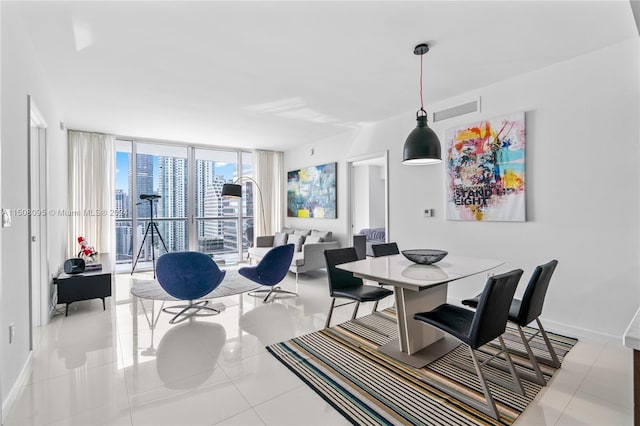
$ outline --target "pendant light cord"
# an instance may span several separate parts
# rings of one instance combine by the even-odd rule
[[[427,112],[424,108],[423,91],[423,61],[424,53],[420,53],[420,79],[419,88],[421,107],[417,114],[417,117],[420,116],[420,112],[422,112],[423,116],[427,116]]]
[[[420,96],[421,106],[421,110],[424,110],[423,93],[423,58],[424,54],[420,55]]]
[[[427,117],[427,113],[424,108],[423,87],[423,55],[429,51],[429,46],[425,43],[417,45],[414,49],[414,54],[420,56],[420,77],[419,86],[420,104],[420,108],[416,114],[416,118],[420,117],[422,112],[422,116]]]

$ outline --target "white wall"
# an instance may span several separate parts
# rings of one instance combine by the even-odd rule
[[[369,227],[369,171],[367,166],[360,166],[356,167],[352,167],[352,176],[353,188],[354,188],[351,199],[352,211],[352,228],[354,233],[357,233],[361,229]]]
[[[346,173],[346,165],[345,161],[339,161],[337,165],[337,219],[329,219],[299,218],[285,217],[285,226],[308,229],[329,230],[333,231],[333,237],[343,245],[350,239],[347,229],[347,220],[346,216],[347,206],[346,190],[347,186]],[[301,168],[335,162],[342,159],[335,156],[337,152],[345,152],[345,139],[342,135],[324,140],[320,143],[311,145],[284,153],[284,164],[285,172]]]
[[[555,257],[560,262],[548,294],[543,317],[551,329],[620,337],[637,308],[640,299],[639,282],[639,167],[639,52],[638,39],[632,39],[601,50],[465,94],[461,99],[482,98],[482,112],[445,121],[432,126],[444,142],[444,128],[517,111],[526,111],[526,147],[527,223],[492,222],[486,223],[445,221],[445,166],[402,166],[401,161],[402,146],[407,135],[415,126],[415,111],[409,110],[397,117],[363,126],[359,131],[309,145],[322,155],[318,162],[339,161],[339,200],[345,195],[344,158],[389,149],[390,241],[397,241],[401,248],[442,248],[454,253],[504,259],[506,263],[502,269],[523,268],[527,278],[535,266]],[[486,277],[476,277],[450,286],[449,293],[452,302],[477,293],[482,287]],[[285,153],[285,163],[289,169],[310,164],[303,155],[308,146]],[[341,220],[326,224],[338,234],[346,232]],[[435,208],[435,217],[423,218],[424,208]],[[339,202],[338,215],[344,218],[346,211],[345,202]],[[335,152],[346,153],[337,158]]]
[[[353,219],[352,228],[355,233],[365,228],[385,228],[385,208],[384,175],[382,167],[370,165],[360,165],[352,168],[352,178],[354,190],[351,197],[351,205],[354,207],[352,211]]]
[[[67,162],[66,135],[59,128],[60,117],[33,49],[22,29],[20,19],[16,14],[12,3],[2,2],[1,25],[1,85],[2,89],[1,112],[1,150],[4,154],[1,159],[1,207],[13,209],[28,208],[27,191],[27,134],[28,124],[27,95],[31,95],[49,125],[47,130],[48,162],[48,187],[47,202],[50,209],[67,209]],[[28,264],[29,242],[27,217],[14,216],[12,226],[2,229],[0,273],[1,292],[0,307],[0,375],[2,379],[1,393],[3,405],[11,398],[17,380],[29,357]],[[66,218],[53,216],[49,218],[47,261],[51,272],[57,271],[66,257]],[[15,323],[15,339],[12,345],[8,343],[8,324]]]
[[[383,168],[379,166],[368,166],[369,172],[369,228],[385,228],[385,194],[384,189],[385,181]]]

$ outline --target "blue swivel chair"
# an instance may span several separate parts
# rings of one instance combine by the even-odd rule
[[[297,293],[284,290],[277,286],[286,276],[292,261],[295,248],[295,244],[288,244],[277,246],[268,251],[258,264],[254,266],[243,267],[238,270],[239,274],[250,280],[266,287],[265,289],[260,289],[248,294],[251,296],[257,297],[264,293],[267,293],[263,300],[265,304],[273,293],[274,299],[279,294],[288,294],[297,296]]]
[[[199,252],[173,252],[161,255],[156,264],[156,272],[157,280],[163,289],[172,297],[190,302],[186,305],[172,306],[162,310],[175,315],[168,323],[174,324],[181,322],[193,316],[218,315],[218,310],[208,306],[209,301],[192,302],[209,293],[219,286],[225,276],[226,271],[220,270],[216,263],[208,256]],[[208,312],[199,312],[204,310]]]

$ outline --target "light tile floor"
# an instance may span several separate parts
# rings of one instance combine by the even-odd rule
[[[30,375],[4,424],[112,425],[348,425],[345,419],[270,355],[265,349],[267,345],[323,328],[329,301],[325,272],[319,272],[302,276],[298,286],[291,273],[281,287],[299,292],[298,298],[283,298],[274,303],[263,304],[261,300],[244,295],[218,299],[226,308],[220,315],[198,319],[195,323],[169,326],[167,313],[160,314],[155,327],[150,327],[151,314],[158,314],[160,303],[147,301],[143,304],[129,296],[130,274],[116,275],[114,296],[109,299],[107,310],[103,312],[100,300],[71,304],[68,317],[56,316],[49,325],[38,330]],[[562,368],[517,421],[517,425],[632,425],[632,353],[619,343],[582,339],[565,359]],[[342,307],[335,310],[333,324],[349,319],[351,307]],[[362,305],[361,315],[368,314],[370,306]],[[392,304],[390,297],[380,307]]]

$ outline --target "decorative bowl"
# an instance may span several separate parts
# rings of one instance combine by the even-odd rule
[[[412,250],[404,250],[401,252],[405,257],[413,262],[420,264],[429,265],[437,262],[443,259],[449,252],[443,250],[429,249],[414,249]]]

